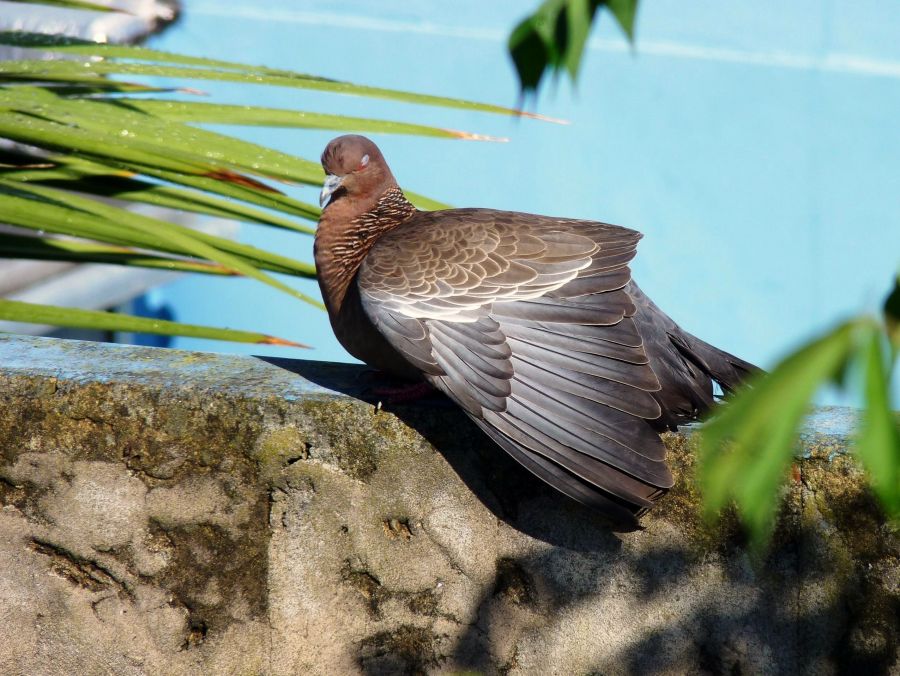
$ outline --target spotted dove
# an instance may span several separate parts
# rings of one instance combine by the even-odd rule
[[[674,484],[659,433],[694,420],[713,405],[713,380],[728,392],[757,368],[688,334],[657,307],[632,281],[628,264],[642,234],[623,227],[597,222],[485,209],[417,210],[404,196],[377,146],[364,136],[348,135],[331,140],[320,159],[327,175],[320,201],[324,208],[315,240],[315,258],[320,286],[334,332],[348,352],[373,367],[402,378],[430,383],[460,406],[477,425],[516,461],[562,493],[597,509],[618,524],[637,525],[637,518]]]

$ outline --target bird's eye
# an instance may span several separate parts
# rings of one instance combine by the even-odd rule
[[[365,154],[361,159],[357,168],[357,171],[360,171],[366,168],[369,162],[369,158],[368,154]]]

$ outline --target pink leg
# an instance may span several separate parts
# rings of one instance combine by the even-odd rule
[[[376,396],[383,399],[385,403],[395,404],[416,401],[435,393],[434,389],[428,382],[422,382],[405,384],[401,386],[393,387],[374,387],[369,391]]]

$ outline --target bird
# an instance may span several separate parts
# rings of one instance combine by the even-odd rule
[[[674,483],[660,434],[696,420],[715,405],[714,381],[728,394],[760,369],[681,330],[632,280],[629,266],[642,235],[634,230],[607,223],[481,208],[420,211],[407,199],[374,141],[351,133],[329,141],[320,159],[326,176],[320,196],[322,211],[314,241],[314,256],[321,293],[336,338],[351,355],[375,369],[411,383],[425,383],[447,395],[506,453],[536,476],[565,495],[596,510],[615,525],[640,527],[640,519]]]

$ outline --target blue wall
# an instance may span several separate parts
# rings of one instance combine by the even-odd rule
[[[546,88],[536,110],[572,121],[568,126],[290,90],[269,90],[202,83],[221,100],[408,120],[509,137],[509,144],[491,144],[389,136],[375,137],[403,186],[458,206],[483,206],[604,220],[645,232],[633,273],[645,290],[687,330],[764,366],[849,313],[877,308],[900,261],[900,3],[893,0],[696,1],[643,0],[638,16],[636,49],[630,49],[608,15],[600,15],[576,88],[564,81]],[[509,28],[536,2],[403,0],[323,2],[187,0],[183,22],[152,41],[153,47],[287,68],[359,82],[513,105],[517,99],[516,81],[504,49]],[[339,360],[349,359],[332,338],[325,315],[252,281],[187,278],[157,291],[153,300],[171,305],[179,320],[261,330],[310,343],[317,349],[303,353],[178,338],[175,347]],[[243,137],[315,159],[332,133],[231,128]],[[247,226],[245,240],[311,260],[311,239]],[[316,191],[302,187],[291,193],[313,202]]]

